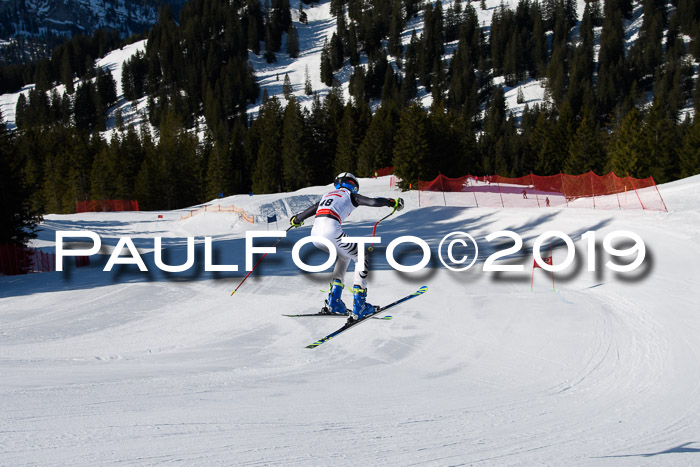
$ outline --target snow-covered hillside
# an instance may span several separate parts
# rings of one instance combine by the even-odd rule
[[[303,347],[340,326],[342,319],[286,319],[281,312],[312,312],[321,305],[330,273],[303,274],[290,262],[293,242],[309,234],[308,226],[290,231],[276,255],[268,256],[234,297],[230,294],[244,274],[244,232],[268,229],[267,223],[249,224],[238,214],[209,212],[181,220],[186,211],[47,215],[35,245],[52,250],[56,230],[93,230],[101,236],[106,256],[121,236],[132,236],[150,270],[145,274],[133,266],[117,266],[112,273],[102,272],[103,261],[94,256],[90,268],[0,278],[0,454],[3,464],[82,464],[183,462],[189,464],[448,465],[600,465],[694,465],[700,452],[700,294],[696,283],[700,273],[700,176],[658,187],[670,212],[418,207],[417,195],[390,189],[388,178],[360,181],[363,194],[406,197],[406,209],[378,225],[383,246],[400,235],[415,235],[429,242],[434,254],[443,235],[459,230],[472,234],[482,247],[477,264],[467,272],[450,272],[434,257],[426,270],[401,274],[388,267],[382,246],[372,253],[369,300],[380,305],[427,284],[429,292],[395,309],[392,321],[370,321],[313,350]],[[576,260],[566,271],[555,274],[556,291],[552,291],[550,274],[536,269],[533,293],[530,289],[532,240],[547,230],[561,230],[576,241]],[[294,193],[233,197],[215,201],[261,215],[277,212],[282,230],[287,216],[315,200],[328,187],[313,187]],[[605,267],[604,235],[616,230],[630,230],[643,238],[648,253],[640,269],[632,273],[614,273]],[[484,273],[484,259],[495,250],[483,237],[504,228],[521,234],[526,246],[515,262],[526,265],[523,273]],[[197,259],[192,271],[168,275],[153,268],[153,237],[164,237],[166,263],[184,263],[187,236],[197,236]],[[350,235],[367,236],[386,208],[361,208],[355,211],[344,226]],[[203,236],[212,236],[216,263],[240,265],[239,273],[208,273],[203,270]],[[587,245],[580,236],[591,229],[598,235],[596,273],[587,271]],[[554,265],[564,260],[565,247],[554,248]],[[309,248],[308,262],[324,261]],[[402,259],[413,263],[411,250]]]
[[[101,28],[117,30],[122,37],[143,33],[157,22],[159,4],[170,4],[177,15],[185,0],[147,1],[119,0],[28,0],[20,2],[5,0],[0,2],[0,39],[5,39],[7,43],[0,42],[0,48],[19,38],[33,37],[46,39],[53,36],[68,37],[78,34],[90,35],[97,29]]]
[[[291,0],[292,19],[299,32],[300,56],[292,60],[285,52],[284,42],[276,63],[268,64],[262,55],[249,54],[249,59],[253,64],[260,89],[260,96],[257,102],[249,107],[249,114],[257,114],[264,91],[270,96],[277,96],[285,103],[282,88],[285,74],[289,75],[295,97],[304,107],[310,108],[313,97],[305,95],[304,86],[307,69],[314,92],[323,97],[331,90],[320,79],[321,52],[325,39],[329,40],[336,30],[336,22],[330,11],[330,0],[303,7],[309,21],[305,25],[298,21],[298,8],[300,0]],[[97,65],[111,69],[119,86],[119,103],[110,110],[112,126],[117,111],[121,112],[126,124],[133,123],[138,126],[145,122],[143,111],[145,107],[146,97],[133,104],[124,99],[121,91],[120,72],[122,63],[138,50],[145,48],[145,40],[135,45],[129,46],[120,51],[115,51],[96,61]],[[507,109],[516,116],[521,115],[526,105],[530,107],[547,101],[543,80],[528,79],[513,87],[504,86]],[[518,0],[485,0],[486,9],[482,9],[478,2],[472,3],[488,36],[493,13],[502,5],[515,11]],[[628,49],[638,38],[643,19],[641,3],[637,2],[632,20],[625,22],[625,36]],[[0,95],[0,110],[6,123],[13,129],[15,109],[19,93]],[[402,33],[402,42],[408,45],[413,29],[419,36],[423,30],[423,18],[422,13],[407,23]],[[345,98],[349,99],[349,79],[353,69],[347,60],[345,66],[334,75],[341,85]],[[418,99],[427,109],[433,101],[430,94],[419,86]],[[444,60],[448,63],[457,45],[456,41],[447,45]],[[580,21],[585,5],[584,1],[577,1],[577,13]],[[599,47],[601,27],[595,29],[596,54]],[[498,76],[493,79],[493,84],[504,84],[504,77]],[[444,10],[453,5],[453,0],[443,1]],[[691,105],[683,110],[683,114],[693,112]],[[523,102],[518,102],[518,91],[522,91]],[[390,57],[390,62],[397,72],[395,60]],[[366,65],[367,57],[363,55],[360,62]],[[33,85],[19,91],[26,94]],[[574,40],[577,40],[577,28],[574,33]],[[108,130],[106,136],[110,136],[113,130]],[[59,86],[58,91],[63,93],[63,87]],[[690,38],[686,37],[686,42],[690,43]]]

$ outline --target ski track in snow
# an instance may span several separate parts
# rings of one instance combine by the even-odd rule
[[[407,208],[378,227],[384,245],[399,235],[412,234],[427,239],[434,250],[440,237],[463,226],[485,246],[484,235],[504,228],[519,231],[529,246],[536,235],[555,228],[576,237],[577,255],[585,255],[578,236],[593,225],[600,236],[618,229],[633,230],[646,241],[649,267],[641,279],[627,280],[606,270],[600,273],[556,274],[557,291],[552,293],[549,273],[536,270],[534,294],[529,291],[529,258],[524,273],[498,275],[481,271],[483,258],[467,273],[454,273],[438,267],[404,277],[386,267],[382,247],[374,252],[369,297],[375,303],[387,303],[425,283],[429,292],[392,310],[393,320],[368,323],[312,350],[303,347],[340,326],[340,320],[284,318],[281,312],[312,311],[321,304],[329,273],[301,274],[290,263],[291,240],[280,243],[280,255],[267,258],[233,298],[230,294],[243,273],[176,275],[132,271],[128,265],[116,274],[104,273],[96,256],[91,267],[66,272],[0,278],[0,464],[92,465],[110,463],[160,464],[165,462],[250,465],[330,464],[347,465],[606,465],[694,465],[700,460],[700,322],[696,279],[700,274],[698,191],[700,176],[659,187],[670,213],[554,209],[546,213],[534,209],[417,208],[417,194],[404,192]],[[47,216],[36,245],[50,250],[55,229],[94,229],[113,247],[119,235],[132,235],[152,268],[152,237],[162,234],[172,265],[184,261],[184,237],[211,235],[224,264],[243,263],[240,241],[247,229],[266,229],[265,224],[248,225],[232,213],[205,213],[180,221],[181,212],[99,213]],[[312,187],[295,193],[230,197],[209,203],[240,206],[257,216],[276,210],[282,229],[288,217],[329,187]],[[365,236],[383,210],[360,208],[353,213],[346,230]],[[360,181],[365,194],[396,196],[385,178]],[[289,233],[292,241],[308,234],[308,226]],[[566,254],[556,247],[555,262]]]

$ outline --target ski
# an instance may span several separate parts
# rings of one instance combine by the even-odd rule
[[[337,314],[325,312],[318,312],[316,313],[293,314],[283,314],[281,316],[298,318],[303,317],[319,317],[340,318],[346,318],[349,316],[345,314]]]
[[[358,320],[349,320],[343,327],[305,347],[311,349],[315,348],[340,334],[345,331],[369,319],[374,317],[378,314],[382,313],[388,309],[400,304],[417,296],[424,294],[427,290],[427,286],[422,286],[417,291],[383,307],[377,307],[375,312]]]
[[[282,314],[282,316],[296,318],[317,317],[340,318],[348,318],[348,315],[344,315],[329,313],[320,312],[318,313],[296,314]],[[372,316],[370,317],[374,319],[385,320],[391,320],[392,316],[388,315],[389,316],[380,317]]]

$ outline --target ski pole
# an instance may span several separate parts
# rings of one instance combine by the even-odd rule
[[[372,233],[372,237],[376,236],[375,235],[376,229],[379,223],[380,223],[396,212],[397,208],[395,207],[392,211],[392,212],[387,215],[379,220],[374,225]],[[373,243],[368,247],[368,251],[371,252],[373,251]]]
[[[241,286],[252,273],[258,266],[261,262],[267,255],[269,253],[265,253],[256,263],[254,266],[242,280],[231,294],[231,296],[233,296]],[[272,248],[275,248],[284,237],[284,236],[278,239],[272,246]],[[287,232],[293,228],[295,226],[291,226],[284,231]]]

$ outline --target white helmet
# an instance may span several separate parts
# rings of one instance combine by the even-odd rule
[[[356,177],[352,174],[348,172],[340,173],[334,180],[334,185],[336,189],[345,188],[349,190],[354,193],[357,193],[359,190],[359,183]]]

